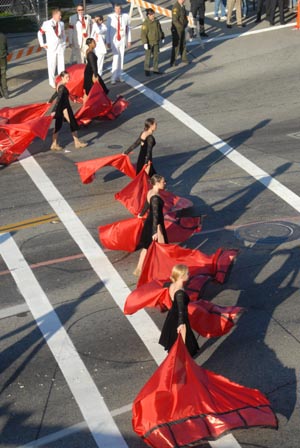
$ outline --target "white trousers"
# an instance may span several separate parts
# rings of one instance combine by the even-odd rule
[[[99,73],[101,77],[103,72],[103,67],[105,55],[107,53],[100,52],[102,51],[97,50],[97,46],[95,49],[95,53],[98,59],[97,61],[98,75]]]
[[[64,51],[66,50],[62,49],[56,50],[47,49],[47,59],[48,73],[49,83],[51,87],[55,88],[55,81],[56,75],[60,74],[61,72],[65,70]]]
[[[113,46],[112,51],[113,55],[112,66],[112,81],[115,81],[121,77],[124,63],[124,60],[125,46],[123,45],[118,47]]]

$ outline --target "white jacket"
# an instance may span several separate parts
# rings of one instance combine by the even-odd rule
[[[54,19],[49,19],[51,20],[44,21],[38,33],[38,40],[41,47],[47,46],[49,51],[55,51],[64,50],[66,46],[66,38],[65,34],[64,23],[61,21],[58,22],[58,36],[55,32],[56,27],[56,23]]]
[[[82,25],[82,23],[77,13],[69,17],[69,44],[75,47],[81,48],[86,39],[91,36],[92,24],[92,20],[90,15],[85,14],[83,16],[85,24],[85,29]]]
[[[106,39],[107,28],[105,24],[103,24],[103,23],[99,25],[96,23],[94,23],[92,28],[91,37],[95,39],[96,43],[95,53],[99,53],[106,54],[107,52],[105,43]]]
[[[107,21],[107,31],[106,40],[107,44],[111,45],[112,48],[115,47],[125,46],[128,42],[131,43],[131,37],[130,20],[128,14],[120,14],[120,30],[121,40],[118,42],[117,38],[118,16],[114,13],[113,13],[108,16]]]

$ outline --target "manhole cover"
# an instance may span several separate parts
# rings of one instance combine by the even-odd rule
[[[276,244],[281,243],[299,238],[300,232],[298,226],[292,223],[276,222],[265,222],[241,227],[235,230],[235,235],[238,239],[245,240],[249,242],[264,244]]]
[[[123,146],[121,145],[108,145],[108,149],[118,150],[123,149]]]

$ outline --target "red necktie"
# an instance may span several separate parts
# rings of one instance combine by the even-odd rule
[[[55,27],[55,33],[57,37],[58,35],[58,31],[59,33],[58,26],[58,22],[56,22]]]
[[[82,28],[85,29],[86,27],[85,21],[83,15],[81,19]]]
[[[120,20],[120,16],[118,16],[117,32],[117,40],[119,41],[121,40],[121,36],[120,29],[121,31]]]

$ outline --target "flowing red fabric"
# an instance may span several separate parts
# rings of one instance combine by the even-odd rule
[[[52,104],[46,103],[36,103],[22,106],[12,107],[7,107],[0,109],[0,117],[6,118],[9,124],[17,124],[34,119],[35,118],[39,118],[44,115],[48,111]]]
[[[77,121],[78,125],[86,125],[91,122],[93,118],[104,116],[111,110],[112,106],[112,102],[103,90],[99,82],[93,84],[86,101],[84,102],[82,107],[76,112],[75,117]]]
[[[188,312],[190,324],[193,329],[202,336],[207,338],[218,337],[225,335],[231,330],[245,309],[241,307],[233,306],[223,307],[201,299],[194,302],[190,302],[188,306]],[[126,300],[124,308],[124,314],[129,315],[134,313],[146,307],[157,308],[162,312],[171,308],[172,304],[168,288],[163,286],[160,282],[154,280],[137,288],[129,294]],[[202,276],[202,288],[209,278],[209,277]],[[189,293],[188,286],[185,290]],[[201,289],[197,292],[200,293]]]
[[[120,96],[117,97],[117,98],[112,104],[111,110],[107,113],[106,117],[111,120],[113,120],[126,110],[129,105],[129,103],[124,97]]]
[[[116,222],[112,224],[105,225],[98,228],[99,238],[103,246],[109,249],[114,250],[121,250],[131,252],[135,251],[138,244],[140,240],[143,227],[143,224],[142,220],[136,217],[131,218]]]
[[[69,92],[71,100],[75,102],[81,103],[83,102],[84,88],[83,90],[84,78],[84,72],[86,65],[84,64],[75,64],[70,66],[67,70],[70,75],[70,80],[67,85]],[[59,75],[55,81],[57,85],[61,79]]]
[[[126,175],[130,177],[135,177],[135,170],[131,163],[129,156],[124,154],[114,154],[116,155],[103,157],[99,158],[76,163],[79,174],[82,182],[85,184],[91,183],[95,177],[95,173],[100,169],[106,166],[112,166],[114,167]]]
[[[169,243],[180,242],[186,241],[189,238],[195,233],[199,233],[201,230],[201,217],[190,217],[176,218],[175,213],[173,219],[170,213],[164,217],[164,222],[167,233]]]
[[[102,245],[107,248],[113,250],[123,250],[131,252],[135,251],[138,247],[143,226],[144,220],[136,217],[134,217],[102,226],[99,227],[99,235]],[[200,229],[197,218],[188,218],[194,225],[189,228],[185,228],[181,227],[181,221],[169,223],[170,227],[166,224],[166,229],[169,242],[183,242]]]
[[[7,165],[15,161],[27,148],[35,137],[45,139],[52,119],[52,116],[43,116],[51,105],[47,103],[40,104],[35,104],[26,106],[22,106],[14,108],[5,108],[0,110],[1,123],[0,124],[0,164]]]
[[[133,175],[133,180],[119,192],[115,194],[115,199],[122,203],[127,209],[131,213],[136,216],[140,213],[145,203],[147,197],[147,193],[150,187],[149,177],[145,171],[146,165],[138,174],[137,176]]]
[[[138,286],[151,281],[154,279],[161,281],[167,281],[174,265],[179,264],[183,264],[188,265],[191,277],[201,274],[211,276],[220,283],[224,282],[231,266],[237,254],[237,250],[224,250],[220,248],[213,255],[207,255],[195,249],[183,248],[177,245],[169,244],[161,244],[154,242],[148,248],[141,275],[138,282]]]
[[[149,180],[149,177],[145,171],[146,165],[144,167],[132,181],[119,192],[115,194],[115,199],[122,203],[128,211],[134,215],[137,215],[142,209],[145,203],[147,197],[147,193],[151,187]],[[170,214],[169,219],[174,220],[175,215],[173,215],[174,212],[193,206],[193,202],[185,198],[180,197],[169,191],[161,190],[160,195],[164,202],[164,214]],[[186,221],[187,226],[192,224],[190,222]]]
[[[268,427],[277,429],[278,425],[276,416],[271,408],[269,400],[258,389],[251,389],[233,382],[226,378],[207,370],[196,364],[189,354],[180,335],[165,360],[158,368],[136,397],[133,404],[133,415],[132,422],[134,431],[145,441],[148,446],[155,448],[187,447],[202,441],[216,439],[226,432],[238,429],[253,427]]]

